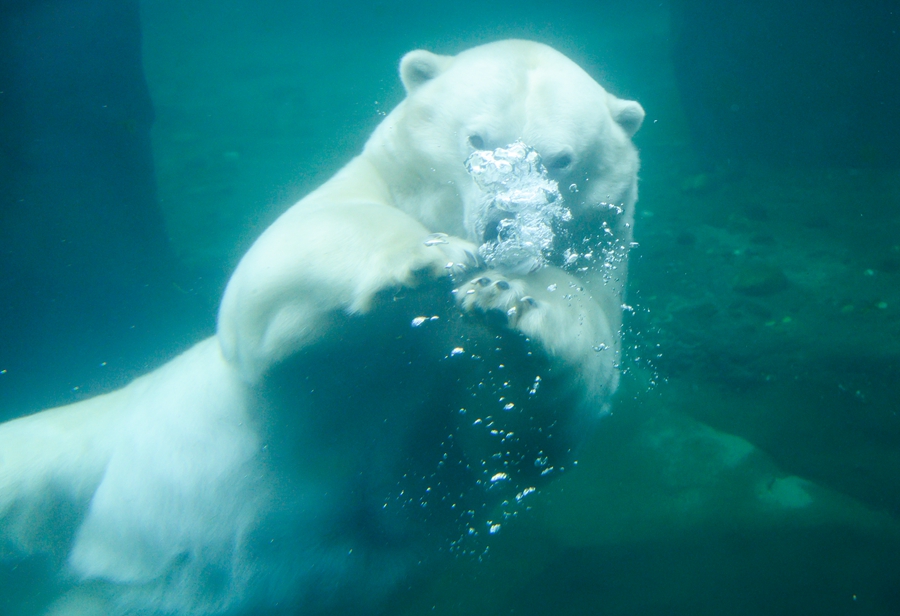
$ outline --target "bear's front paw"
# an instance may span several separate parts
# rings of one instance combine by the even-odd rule
[[[457,237],[451,236],[444,233],[433,233],[425,238],[424,245],[434,250],[434,268],[437,275],[450,275],[451,279],[455,282],[466,273],[483,267],[483,263],[478,255],[477,247],[472,243]]]
[[[600,305],[579,281],[552,267],[544,267],[522,278],[507,278],[495,270],[487,270],[455,289],[456,301],[463,311],[471,313],[477,311],[501,315],[506,326],[518,331],[543,347],[546,352],[584,370],[607,375],[599,378],[601,382],[614,372],[616,352],[607,350],[616,346],[616,337]]]
[[[488,274],[476,277],[458,288],[454,292],[461,307],[466,311],[480,310],[485,312],[498,311],[506,315],[509,326],[515,327],[521,316],[531,310],[538,308],[539,302],[525,293],[525,284],[519,280],[510,280],[492,271]]]

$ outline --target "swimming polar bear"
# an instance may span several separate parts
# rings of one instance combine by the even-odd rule
[[[408,97],[377,127],[361,154],[323,185],[286,211],[251,247],[229,281],[219,310],[217,333],[160,368],[115,392],[0,425],[0,555],[10,559],[38,559],[52,580],[46,610],[53,614],[221,614],[308,613],[344,608],[369,613],[418,565],[440,552],[477,550],[478,537],[493,533],[542,479],[565,466],[584,426],[603,413],[616,386],[622,297],[637,188],[638,157],[631,140],[645,116],[640,104],[613,97],[569,59],[545,45],[503,40],[448,57],[420,50],[404,55],[399,72]],[[547,262],[524,268],[487,265],[478,250],[497,236],[505,213],[485,221],[485,193],[466,168],[467,158],[518,142],[528,145],[543,178],[562,187],[567,220],[554,239],[575,245],[548,252]]]

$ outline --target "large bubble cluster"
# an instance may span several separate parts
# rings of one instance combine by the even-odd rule
[[[523,274],[545,265],[555,239],[554,225],[571,220],[572,214],[565,206],[556,181],[550,179],[538,153],[524,143],[518,141],[506,147],[493,150],[475,150],[466,161],[466,168],[484,194],[474,221],[476,233],[483,243],[479,247],[480,254],[487,266],[515,274]]]

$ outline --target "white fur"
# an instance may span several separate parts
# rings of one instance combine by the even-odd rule
[[[324,407],[301,401],[288,412],[272,400],[266,381],[276,365],[321,342],[335,335],[335,318],[369,313],[377,295],[387,289],[415,286],[421,279],[473,273],[455,292],[462,311],[500,310],[570,377],[559,392],[575,392],[569,413],[600,414],[616,386],[620,309],[636,191],[637,154],[630,140],[644,116],[639,104],[614,98],[567,58],[545,46],[520,40],[480,46],[451,58],[417,50],[404,57],[399,71],[409,96],[380,124],[362,152],[332,179],[284,213],[255,243],[231,277],[219,311],[217,335],[200,343],[170,363],[114,393],[0,425],[0,554],[19,559],[43,553],[63,564],[69,591],[47,609],[56,614],[256,613],[301,607],[309,612],[347,604],[357,611],[371,609],[417,559],[406,518],[380,502],[408,451],[413,425],[428,411],[398,383],[374,389],[363,408]],[[616,271],[579,277],[548,267],[522,277],[476,271],[476,238],[470,212],[478,191],[463,167],[475,134],[491,149],[522,139],[549,160],[563,152],[573,163],[555,175],[561,186],[579,185],[566,201],[576,217],[602,201],[622,208],[611,229],[623,251]],[[446,243],[425,242],[430,234],[447,233]],[[366,525],[379,528],[372,543]],[[339,397],[340,385],[325,393]]]

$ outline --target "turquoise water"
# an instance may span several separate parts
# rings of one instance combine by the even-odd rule
[[[116,387],[207,333],[228,274],[258,234],[285,209],[344,165],[403,94],[395,69],[403,52],[422,47],[448,55],[487,41],[516,36],[547,42],[572,58],[616,95],[641,101],[648,117],[635,139],[642,157],[640,195],[629,279],[625,374],[613,411],[584,450],[577,469],[541,491],[531,510],[492,539],[489,558],[453,560],[392,596],[386,614],[900,614],[900,159],[896,151],[897,122],[887,110],[897,108],[898,11],[885,2],[866,5],[866,13],[849,2],[776,10],[765,3],[635,2],[631,3],[523,2],[511,4],[341,1],[314,8],[305,3],[147,0],[141,4],[143,66],[155,113],[152,136],[157,196],[179,272],[176,286],[192,306],[145,326],[148,340],[123,345],[115,367],[93,362],[73,380],[49,376],[82,359],[72,346],[68,357],[44,356],[45,370],[19,377],[13,357],[0,366],[4,417]],[[27,586],[29,571],[0,572],[0,590]],[[153,344],[171,325],[180,333]],[[28,392],[45,382],[39,397]]]

